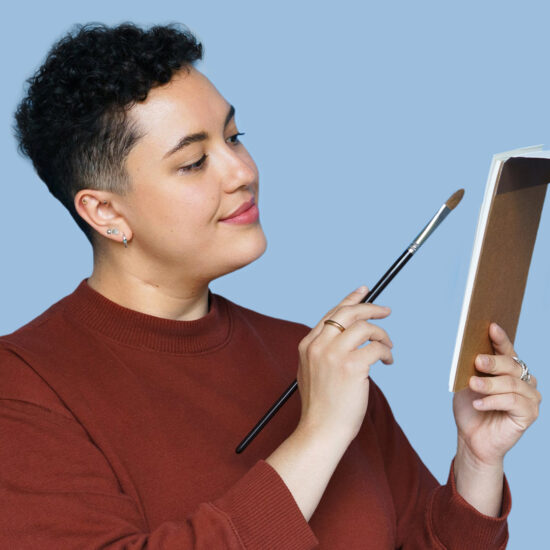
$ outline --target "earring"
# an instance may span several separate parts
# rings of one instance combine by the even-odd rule
[[[106,230],[107,234],[118,234],[119,232],[118,228],[114,228],[112,229],[110,228]]]
[[[127,248],[127,239],[124,233],[122,234],[123,236],[123,243],[125,248]]]
[[[105,200],[104,199],[103,204],[107,204],[107,201]]]
[[[84,197],[81,202],[84,204],[87,204],[87,199]]]

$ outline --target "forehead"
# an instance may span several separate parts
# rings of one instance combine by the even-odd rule
[[[229,104],[223,97],[207,77],[193,67],[178,70],[168,83],[151,89],[145,101],[138,103],[131,107],[128,113],[131,120],[136,123],[143,137],[164,138],[170,143],[180,138],[182,134],[207,130],[219,121],[223,123]]]

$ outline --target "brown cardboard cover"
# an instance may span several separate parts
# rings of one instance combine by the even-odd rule
[[[548,182],[550,182],[550,159],[519,157],[512,157],[505,161],[501,166],[489,211],[487,224],[483,240],[456,371],[453,392],[467,387],[470,376],[480,373],[473,367],[477,354],[495,354],[487,331],[491,322],[495,322],[504,328],[513,343],[514,341],[529,270]]]

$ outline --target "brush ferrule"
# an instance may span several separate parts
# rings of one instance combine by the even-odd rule
[[[415,239],[414,239],[409,248],[415,247],[414,252],[420,247],[439,225],[445,218],[451,210],[445,205],[443,205],[434,216],[431,220],[422,230]]]

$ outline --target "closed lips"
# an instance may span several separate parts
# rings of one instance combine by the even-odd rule
[[[253,206],[255,202],[255,198],[253,196],[250,200],[244,203],[236,210],[233,213],[226,217],[221,219],[223,222],[223,220],[235,217],[247,210]]]

